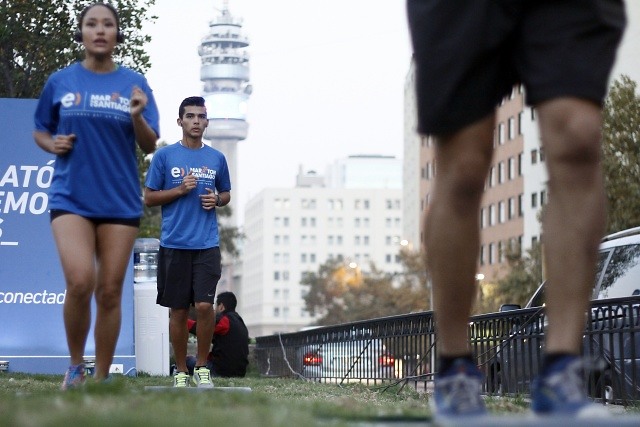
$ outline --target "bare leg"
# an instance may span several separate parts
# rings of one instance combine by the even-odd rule
[[[600,108],[592,102],[570,98],[564,98],[543,103],[539,107],[540,129],[549,175],[549,202],[545,209],[543,224],[543,243],[546,254],[548,286],[546,292],[546,309],[550,324],[546,338],[546,348],[549,353],[580,353],[582,336],[585,325],[585,313],[594,283],[598,246],[605,229],[605,196],[601,168],[600,138],[601,118]]]
[[[170,308],[170,320],[169,322],[170,336],[175,358],[177,371],[182,372],[188,372],[186,362],[188,335],[189,333],[187,327],[188,309],[182,309]],[[197,329],[201,329],[199,324]]]
[[[212,304],[204,302],[196,302],[195,306],[197,314],[197,327],[196,331],[197,335],[197,359],[196,366],[205,366],[207,363],[208,354],[210,352],[214,329],[214,313]]]
[[[97,260],[98,266],[97,283],[95,293],[97,309],[94,335],[95,339],[96,353],[95,378],[102,379],[108,376],[120,331],[121,323],[121,304],[123,284],[138,228],[136,227],[118,224],[100,224],[97,228]]]
[[[425,239],[427,263],[433,284],[434,307],[438,329],[439,351],[441,355],[455,356],[469,353],[468,336],[468,322],[476,291],[474,278],[476,271],[479,246],[479,209],[485,181],[492,157],[493,142],[494,114],[453,134],[439,139],[436,152],[437,174],[430,204],[425,219]]]
[[[93,294],[95,283],[95,229],[93,223],[81,216],[70,214],[64,214],[54,219],[51,224],[66,281],[66,292],[63,313],[67,342],[70,354],[70,364],[75,365],[83,363],[86,342],[91,323],[91,298]]]

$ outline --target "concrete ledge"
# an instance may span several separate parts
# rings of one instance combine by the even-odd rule
[[[249,393],[253,391],[250,387],[223,387],[203,388],[192,387],[178,388],[171,386],[145,386],[145,391],[164,392],[187,392],[191,393],[208,392],[226,392]]]

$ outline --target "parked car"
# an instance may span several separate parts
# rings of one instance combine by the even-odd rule
[[[583,349],[587,360],[597,356],[598,360],[589,369],[589,391],[592,396],[610,401],[618,399],[640,399],[640,299],[629,304],[627,298],[640,295],[640,226],[613,234],[604,238],[600,246],[596,277],[593,290],[589,329],[595,332],[585,334]],[[495,354],[488,363],[487,376],[487,388],[489,392],[518,393],[528,389],[530,379],[537,374],[544,345],[544,331],[546,327],[546,317],[532,309],[544,306],[545,294],[545,282],[536,291],[522,311],[511,311],[521,307],[511,304],[504,305],[500,311],[510,310],[512,314],[526,313],[527,322],[514,326],[509,338],[500,344]]]
[[[300,353],[302,369],[301,373],[304,377],[321,381],[334,381],[338,382],[361,381],[395,378],[395,368],[396,362],[395,357],[388,352],[381,338],[372,338],[368,330],[352,330],[342,339],[336,342],[329,342],[302,347]]]

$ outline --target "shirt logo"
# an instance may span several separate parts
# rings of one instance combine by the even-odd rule
[[[77,93],[70,93],[72,92],[65,94],[61,99],[61,105],[66,108],[70,107],[73,105],[79,105],[81,101],[81,97],[80,93],[76,92]]]

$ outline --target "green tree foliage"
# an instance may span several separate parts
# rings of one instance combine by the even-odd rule
[[[306,309],[314,316],[318,315],[317,325],[327,325],[426,310],[430,307],[430,293],[427,287],[426,272],[420,254],[403,251],[400,256],[404,267],[404,273],[397,275],[390,275],[377,269],[373,264],[367,273],[363,273],[359,268],[353,268],[338,260],[330,260],[320,266],[317,272],[308,272],[303,278],[301,284],[309,288],[305,297]]]
[[[637,93],[637,84],[627,76],[623,76],[613,83],[608,96],[605,102],[603,114],[603,164],[608,204],[608,233],[619,231],[632,227],[640,226],[640,98]]]
[[[51,73],[83,58],[83,46],[73,41],[73,34],[77,28],[77,16],[84,7],[95,2],[94,0],[0,0],[0,97],[11,98],[37,98]],[[121,30],[125,37],[125,41],[117,46],[115,57],[115,61],[140,72],[145,72],[150,67],[150,60],[144,49],[145,44],[150,41],[150,36],[142,34],[142,25],[146,22],[154,22],[156,17],[151,15],[149,9],[156,0],[115,0],[111,2],[119,12]]]

